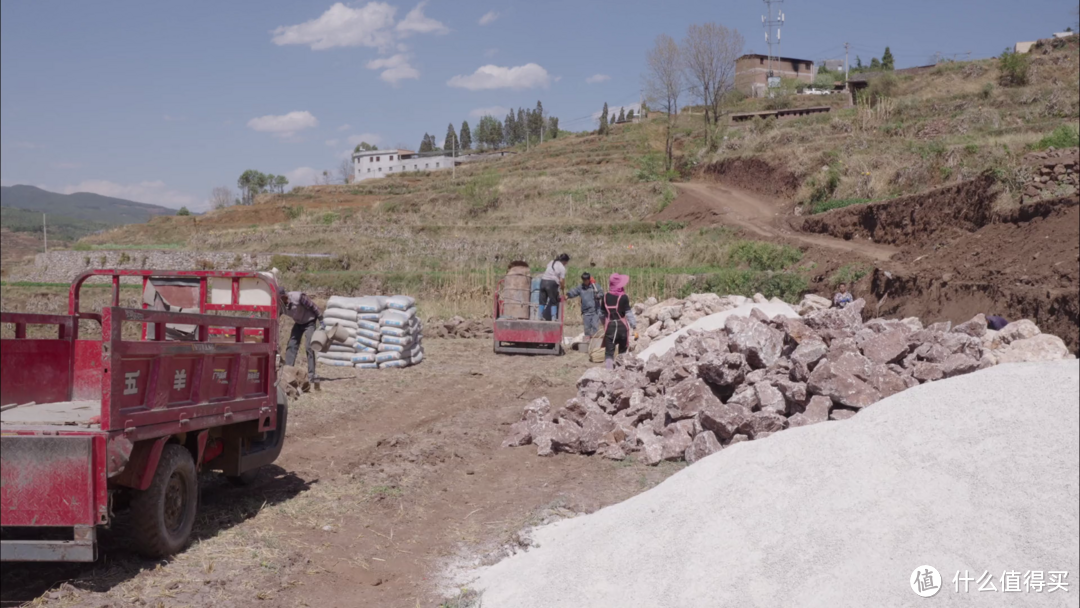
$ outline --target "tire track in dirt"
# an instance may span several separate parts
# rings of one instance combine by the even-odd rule
[[[699,182],[676,183],[679,194],[663,211],[650,218],[659,221],[686,221],[692,226],[702,226],[724,224],[737,226],[759,237],[770,239],[786,239],[810,245],[856,254],[879,261],[887,261],[899,252],[898,248],[866,241],[843,240],[825,236],[809,235],[792,229],[780,211],[780,203],[741,189],[719,184]]]

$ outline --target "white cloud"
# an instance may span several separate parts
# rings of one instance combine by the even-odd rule
[[[392,44],[394,36],[392,31],[396,8],[384,2],[371,2],[359,8],[351,8],[340,2],[333,5],[319,17],[301,24],[279,27],[272,31],[274,44],[287,45],[294,44],[309,45],[312,50],[325,50],[331,48],[361,46],[376,48],[387,48]]]
[[[510,111],[508,108],[500,106],[493,106],[491,107],[486,107],[473,109],[469,114],[471,117],[480,118],[486,115],[490,115],[497,118],[502,118]]]
[[[352,127],[351,125],[346,123],[338,127],[337,130],[340,132],[347,131],[351,129]]]
[[[489,11],[482,16],[479,20],[479,25],[484,26],[488,25],[492,23],[498,19],[499,13],[495,11]]]
[[[409,56],[404,54],[397,54],[389,57],[372,60],[366,63],[366,68],[374,70],[383,70],[380,76],[381,79],[395,86],[399,84],[402,79],[419,79],[419,71],[409,64]]]
[[[455,76],[448,81],[448,86],[473,90],[483,90],[505,88],[509,88],[517,90],[541,87],[546,88],[551,83],[551,77],[544,68],[533,62],[522,66],[512,67],[503,67],[492,65],[486,65],[479,68],[473,74],[466,76],[459,75]]]
[[[207,202],[196,197],[167,187],[163,181],[145,181],[133,184],[121,184],[106,180],[86,180],[74,185],[68,185],[61,189],[61,193],[68,194],[79,192],[89,192],[107,196],[120,198],[174,208],[185,206],[192,210],[199,211],[206,208]]]
[[[423,14],[423,10],[427,3],[427,0],[423,0],[413,9],[407,14],[405,18],[396,25],[395,29],[402,37],[406,37],[414,33],[423,34],[431,33],[438,34],[445,34],[450,31],[444,24]]]
[[[499,50],[498,48],[490,48],[486,50],[485,50],[484,54],[485,58],[492,58],[496,55],[498,54]]]
[[[383,139],[380,135],[372,133],[363,133],[355,135],[349,136],[347,140],[348,144],[355,147],[357,145],[363,142],[378,146],[382,143]]]
[[[586,78],[585,82],[588,84],[595,84],[605,82],[610,80],[612,78],[608,75],[602,74],[596,74]]]
[[[285,175],[289,182],[290,187],[313,185],[319,182],[322,176],[322,170],[315,169],[310,167],[300,167],[290,171],[286,172]]]
[[[270,115],[254,118],[248,121],[247,126],[255,131],[268,132],[280,137],[289,137],[302,130],[318,126],[318,121],[309,111],[293,111],[283,115]]]

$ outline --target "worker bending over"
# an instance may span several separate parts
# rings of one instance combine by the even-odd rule
[[[278,290],[279,302],[279,314],[284,314],[293,319],[294,323],[289,338],[285,360],[286,365],[293,366],[302,340],[304,343],[307,356],[308,378],[312,384],[316,384],[316,354],[311,345],[312,336],[322,315],[320,309],[305,293],[298,291],[287,292],[284,288],[279,286]]]
[[[590,338],[598,332],[600,325],[600,293],[593,278],[586,272],[581,275],[581,284],[567,291],[567,300],[577,297],[581,298],[581,310],[585,337]]]

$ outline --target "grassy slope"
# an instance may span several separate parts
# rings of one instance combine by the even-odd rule
[[[618,126],[610,137],[578,136],[560,138],[521,154],[485,164],[459,167],[455,178],[450,172],[396,176],[349,186],[318,186],[267,197],[254,207],[220,210],[198,218],[161,217],[85,239],[87,243],[133,246],[168,244],[222,251],[330,253],[334,259],[302,263],[284,258],[275,260],[291,284],[336,293],[402,291],[442,300],[446,310],[483,314],[492,288],[508,262],[523,258],[537,268],[561,250],[573,255],[571,273],[589,270],[600,276],[616,269],[633,275],[636,295],[679,295],[688,275],[715,274],[701,285],[734,292],[760,291],[793,299],[815,263],[761,251],[765,265],[732,253],[745,250],[738,232],[721,228],[697,230],[645,221],[674,197],[671,184],[638,179],[644,158],[662,148],[662,121],[644,124]],[[1029,86],[1007,89],[997,85],[997,64],[990,60],[945,65],[926,74],[893,77],[886,101],[877,108],[835,110],[829,114],[782,121],[759,121],[727,130],[720,150],[704,151],[700,117],[680,117],[678,148],[685,166],[692,167],[732,158],[755,157],[795,174],[802,186],[792,197],[802,204],[835,173],[835,185],[823,199],[881,199],[920,191],[996,169],[1007,189],[1028,146],[1063,124],[1076,124],[1079,113],[1076,45],[1034,57]],[[760,110],[761,100],[744,100],[735,111]]]
[[[1080,40],[1074,39],[1058,50],[1032,53],[1028,86],[1004,87],[1000,84],[996,59],[943,64],[924,74],[892,76],[891,82],[872,82],[870,90],[888,99],[874,107],[849,108],[783,122],[761,120],[728,132],[728,139],[717,153],[690,152],[698,163],[707,163],[735,157],[756,157],[796,174],[803,185],[793,198],[802,205],[837,199],[884,199],[923,191],[972,177],[988,170],[996,172],[1003,186],[1002,206],[1016,205],[1021,156],[1044,137],[1063,125],[1077,126],[1080,115]]]

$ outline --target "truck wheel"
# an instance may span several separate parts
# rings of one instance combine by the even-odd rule
[[[145,490],[135,492],[131,504],[134,539],[137,550],[148,557],[161,558],[177,553],[185,547],[190,539],[197,508],[198,485],[195,466],[190,452],[179,444],[166,444],[164,448],[150,487]]]

